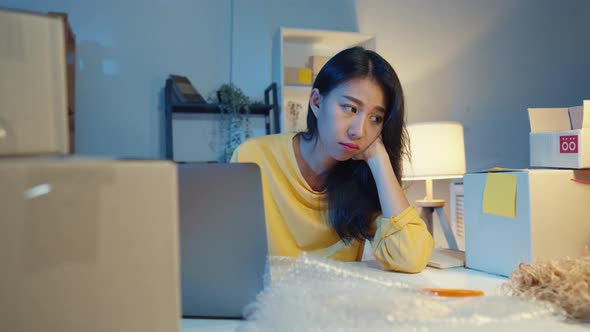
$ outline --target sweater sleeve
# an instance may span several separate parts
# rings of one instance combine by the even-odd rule
[[[243,160],[239,157],[242,157],[243,154],[241,153],[240,152],[241,145],[234,150],[231,158],[230,163],[236,163],[243,162]]]
[[[371,241],[374,257],[387,269],[401,272],[414,273],[421,272],[426,266],[431,256],[434,245],[433,239],[424,222],[419,216],[417,210],[411,205],[399,215],[391,218],[385,218],[381,216],[376,219],[376,229],[374,238]]]

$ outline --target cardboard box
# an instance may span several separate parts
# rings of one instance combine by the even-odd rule
[[[9,42],[0,44],[0,53],[3,59],[0,63],[0,132],[0,156],[48,154],[67,154],[69,150],[69,134],[67,118],[66,65],[66,52],[63,20],[56,17],[25,12],[0,10],[0,21],[3,25],[0,29],[0,40]]]
[[[507,276],[522,262],[529,263],[542,259],[558,259],[566,256],[577,257],[581,255],[580,247],[590,244],[590,223],[587,218],[590,214],[590,170],[566,170],[537,169],[492,173],[469,173],[464,177],[465,241],[466,267],[500,275]],[[497,211],[502,202],[510,203],[511,210],[503,206]],[[513,216],[500,215],[504,210],[510,210]]]
[[[566,108],[528,108],[531,130],[529,138],[530,144],[530,167],[570,168],[577,169],[590,168],[590,100],[585,100],[582,106]]]
[[[66,67],[67,89],[68,116],[69,138],[69,152],[74,155],[75,151],[75,91],[76,57],[76,38],[71,26],[67,13],[55,12],[48,12],[48,16],[53,16],[61,18],[64,24],[64,38],[66,45]]]
[[[308,67],[312,70],[312,74],[313,76],[317,76],[317,75],[321,69],[325,64],[331,57],[327,56],[326,56],[313,55],[309,57],[308,63]]]
[[[176,331],[180,315],[177,169],[175,163],[159,161],[131,161],[79,160],[71,158],[3,158],[0,162],[0,253],[0,293],[5,301],[0,300],[0,331],[153,331]]]
[[[284,85],[298,85],[309,86],[313,84],[312,77],[312,73],[311,69],[307,68],[293,67],[284,67]]]

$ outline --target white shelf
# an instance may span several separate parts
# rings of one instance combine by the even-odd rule
[[[375,36],[371,34],[363,34],[355,32],[334,31],[302,29],[282,28],[283,36],[283,42],[288,43],[300,44],[324,47],[345,49],[346,48],[374,41]]]
[[[307,87],[299,86],[284,86],[281,90],[282,95],[286,98],[288,97],[300,99],[308,99],[310,95],[311,91],[311,86]]]
[[[287,90],[300,91],[310,91],[312,87],[310,84],[310,86],[296,85],[284,85],[283,88]]]
[[[278,101],[281,106],[280,119],[281,132],[304,130],[304,120],[307,116],[307,103],[312,86],[284,85],[283,71],[285,67],[306,67],[310,56],[315,55],[327,56],[331,57],[340,51],[355,46],[361,46],[370,50],[376,50],[376,40],[374,34],[365,34],[354,32],[334,31],[290,28],[281,27],[273,42],[273,80],[278,84]],[[303,105],[295,116],[298,120],[294,122],[293,109],[287,115],[285,111],[289,102],[295,102]]]

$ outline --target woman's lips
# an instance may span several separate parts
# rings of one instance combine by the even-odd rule
[[[359,149],[358,145],[357,145],[353,143],[340,143],[346,150],[351,151],[357,151]]]

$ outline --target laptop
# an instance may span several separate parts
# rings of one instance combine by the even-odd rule
[[[179,191],[180,245],[182,314],[186,318],[196,317],[203,318],[242,318],[244,307],[255,300],[257,294],[265,287],[263,282],[268,252],[260,170],[256,164],[248,163],[215,164],[211,163],[178,163]]]

